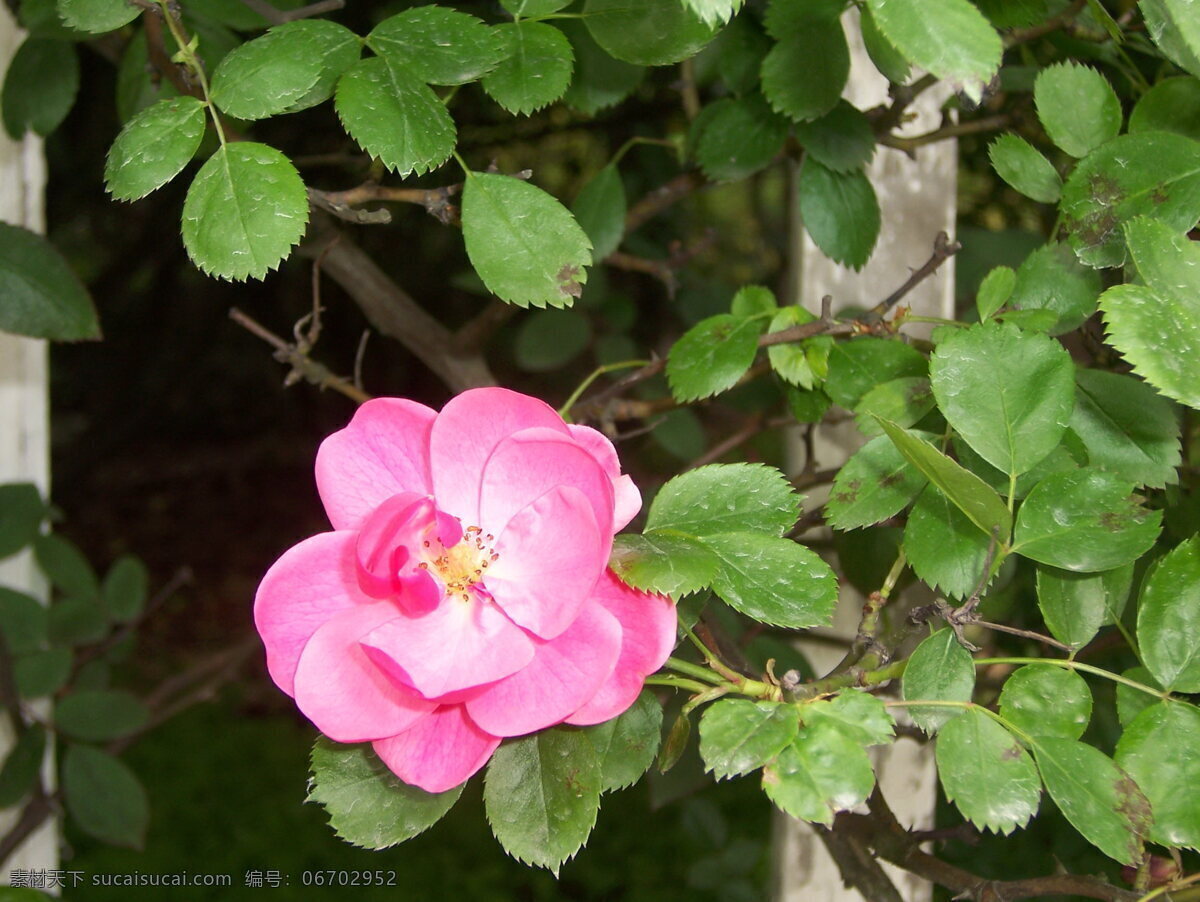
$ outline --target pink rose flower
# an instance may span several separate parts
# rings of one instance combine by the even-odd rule
[[[329,739],[349,743],[368,741],[399,779],[434,793],[453,788],[480,769],[503,739],[559,724],[588,725],[611,719],[631,706],[648,675],[660,667],[674,644],[676,616],[670,600],[631,589],[606,569],[614,534],[641,508],[639,491],[621,471],[613,444],[592,428],[567,424],[545,403],[509,390],[489,388],[468,391],[449,401],[440,413],[410,400],[384,398],[362,404],[347,427],[324,440],[315,461],[318,490],[334,530],[310,537],[284,553],[263,578],[255,600],[255,617],[273,680]]]

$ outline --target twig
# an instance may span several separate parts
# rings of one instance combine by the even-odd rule
[[[1015,119],[1010,114],[999,114],[993,116],[947,125],[923,134],[909,137],[889,133],[878,137],[878,143],[912,154],[918,147],[945,140],[970,135],[997,131],[1010,127]]]
[[[791,422],[791,417],[781,422],[777,420],[768,421],[761,412],[748,418],[744,426],[689,463],[683,470],[694,469],[712,463],[761,432],[774,426],[785,425]]]
[[[648,220],[694,191],[708,185],[708,181],[700,171],[694,170],[682,174],[650,192],[630,207],[626,215],[624,231],[626,235],[634,231]]]
[[[277,25],[334,11],[344,7],[344,0],[323,0],[295,9],[286,11],[280,10],[264,0],[242,0],[244,5],[261,16],[271,25]]]
[[[1044,22],[1024,29],[1014,29],[1004,38],[1004,44],[1006,49],[1034,40],[1070,24],[1074,18],[1082,12],[1087,4],[1087,0],[1074,0],[1070,7],[1059,14],[1050,18]]]
[[[895,291],[873,308],[870,313],[879,317],[883,316],[915,287],[938,270],[944,262],[962,250],[962,245],[956,241],[950,241],[946,232],[942,231],[935,237],[933,253],[929,259],[917,270]]]
[[[463,190],[463,183],[458,183],[430,189],[407,188],[384,186],[369,182],[355,188],[339,191],[325,191],[309,188],[309,199],[318,206],[347,221],[355,222],[386,223],[390,221],[390,213],[385,210],[363,211],[354,209],[355,205],[372,202],[396,202],[420,205],[432,216],[447,225],[457,225],[459,221],[459,208],[449,200]]]

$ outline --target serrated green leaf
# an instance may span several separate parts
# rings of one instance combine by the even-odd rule
[[[999,68],[1003,49],[999,36],[975,6],[964,0],[868,0],[867,5],[879,30],[908,60],[960,89],[974,100],[979,100],[984,85],[990,81]]]
[[[1200,76],[1200,27],[1196,22],[1195,11],[1186,0],[1139,0],[1139,6],[1150,36],[1167,57],[1193,75]]]
[[[707,771],[712,772],[718,780],[742,775],[757,770],[777,755],[797,737],[800,720],[799,711],[794,705],[775,702],[728,699],[715,702],[706,708],[699,724],[700,752]]]
[[[38,535],[33,546],[38,566],[58,589],[67,594],[90,599],[99,598],[99,583],[93,569],[76,545],[61,535]]]
[[[16,11],[19,24],[32,37],[74,41],[85,39],[86,35],[65,25],[59,16],[55,0],[19,0]]]
[[[807,351],[807,342],[793,342],[791,343],[770,345],[767,350],[768,358],[773,370],[786,381],[806,389],[812,389],[818,380],[812,368]],[[796,325],[801,325],[815,320],[815,316],[798,305],[789,305],[779,309],[771,319],[768,329],[768,334],[785,330]]]
[[[624,788],[637,782],[654,762],[659,749],[663,716],[663,707],[651,692],[643,690],[633,705],[616,718],[588,727],[584,731],[594,745],[600,772],[600,793]]]
[[[149,575],[143,562],[132,555],[123,555],[115,561],[105,576],[102,586],[102,597],[111,616],[119,622],[128,622],[137,618],[144,608],[148,590]]]
[[[1037,770],[1028,753],[1006,729],[978,709],[973,708],[944,725],[935,746],[939,777],[948,800],[953,802],[966,819],[979,828],[1006,835],[1019,827],[1024,827],[1037,811],[1040,799],[1041,785]]]
[[[798,192],[800,212],[806,229],[819,249],[832,260],[857,270],[865,265],[873,250],[880,230],[881,216],[875,192],[866,175],[860,171],[841,173],[828,169],[814,159],[807,159],[801,169]]]
[[[5,300],[0,306],[0,330],[16,334],[62,341],[100,338],[100,331],[95,309],[87,290],[58,251],[39,235],[18,226],[0,223],[0,294]]]
[[[734,18],[720,34],[717,40],[718,49],[717,68],[721,78],[732,93],[741,96],[758,90],[759,77],[762,61],[772,45],[759,24],[751,16],[739,16]]]
[[[1077,398],[1070,426],[1087,448],[1090,463],[1101,467],[1134,484],[1160,488],[1178,479],[1176,469],[1180,463],[1179,422],[1175,407],[1144,382],[1129,376],[1092,369],[1081,369],[1076,372]]]
[[[1200,692],[1200,540],[1194,537],[1177,546],[1156,564],[1147,578],[1142,590],[1138,612],[1137,631],[1143,662],[1160,685],[1166,689],[1179,692]]]
[[[574,63],[573,51],[570,43],[560,30],[546,23],[521,21],[495,26],[494,30],[505,43],[507,54],[504,60],[481,81],[483,90],[507,111],[514,114],[527,115],[561,98],[570,84]]]
[[[1114,762],[1130,775],[1145,794],[1153,812],[1153,821],[1148,834],[1149,839],[1167,846],[1200,849],[1200,800],[1194,792],[1183,790],[1200,784],[1200,708],[1180,702],[1160,702],[1145,710],[1128,726],[1118,742]]]
[[[326,809],[331,826],[339,837],[355,845],[377,850],[390,847],[418,835],[436,823],[456,803],[463,786],[434,794],[404,783],[390,771],[367,744],[341,745],[321,736],[314,745],[311,756],[311,774],[306,801],[319,803]]]
[[[916,700],[968,702],[971,698],[975,683],[975,667],[970,653],[959,644],[952,630],[944,627],[923,640],[910,657],[902,681],[902,696],[907,702]],[[964,713],[965,709],[948,706],[914,707],[907,709],[914,722],[927,733],[935,733],[949,720]]]
[[[1048,792],[1069,822],[1090,842],[1106,854],[1124,864],[1134,864],[1142,853],[1142,840],[1151,822],[1150,806],[1139,787],[1106,756],[1096,748],[1075,740],[1053,737],[1040,737],[1033,744],[1034,756]]]
[[[561,864],[576,853],[586,841],[594,825],[599,808],[601,777],[595,747],[584,731],[568,728],[553,728],[532,735],[506,741],[494,753],[487,767],[484,796],[487,817],[496,838],[509,854],[525,863],[546,868],[556,873]]]
[[[107,741],[134,733],[141,729],[149,721],[149,710],[140,700],[128,692],[113,690],[81,690],[73,692],[59,699],[55,707],[54,720],[56,730],[73,738],[90,741]]]
[[[401,176],[429,171],[442,165],[453,151],[456,140],[455,126],[445,106],[427,85],[392,56],[360,60],[338,81],[335,98],[337,112],[348,133],[367,151]]]
[[[928,480],[901,453],[887,436],[878,436],[854,453],[840,469],[834,480],[825,509],[828,524],[838,530],[855,529],[875,524],[898,514],[920,493]]]
[[[112,755],[91,746],[70,744],[64,753],[61,773],[62,789],[67,809],[77,826],[86,833],[107,843],[139,849],[143,846],[149,813],[145,790],[136,776],[126,765]]]
[[[787,539],[776,538],[757,532],[731,532],[704,537],[704,542],[722,561],[713,580],[713,591],[724,601],[736,610],[760,622],[797,629],[826,625],[830,622],[837,601],[838,589],[836,576],[826,563],[813,551]]]
[[[1011,308],[1024,311],[1045,310],[1057,314],[1057,322],[1047,330],[1053,336],[1074,330],[1095,313],[1101,285],[1099,275],[1095,270],[1082,266],[1068,246],[1061,244],[1048,244],[1030,253],[1017,270],[1016,284],[1008,301]]]
[[[569,4],[570,0],[501,0],[501,6],[517,18],[535,18],[548,15],[558,11]]]
[[[1050,161],[1024,139],[1012,133],[1006,133],[995,139],[989,147],[989,159],[1001,178],[1020,193],[1036,201],[1044,203],[1056,203],[1061,196],[1062,180]]]
[[[22,699],[41,698],[55,693],[65,685],[71,674],[72,654],[68,648],[53,648],[47,650],[34,652],[16,657],[14,664],[14,675],[18,693]]]
[[[283,154],[270,146],[253,142],[237,142],[221,146],[198,172],[189,189],[183,207],[183,241],[192,260],[202,270],[214,276],[233,280],[262,279],[286,257],[293,246],[302,238],[309,218],[306,188],[294,166]]]
[[[890,744],[894,738],[895,721],[882,700],[865,692],[847,688],[830,698],[805,703],[800,708],[800,716],[806,727],[825,721],[833,723],[842,733],[861,746],[883,745]]]
[[[1128,132],[1163,131],[1173,132],[1200,141],[1200,79],[1193,77],[1176,77],[1164,79],[1156,84],[1139,98],[1129,116]]]
[[[735,530],[750,530],[777,537],[794,524],[800,500],[783,474],[775,468],[760,464],[736,463],[706,465],[685,472],[667,482],[656,496],[649,509],[646,530],[657,532],[672,530],[702,538]]]
[[[413,73],[419,81],[440,85],[456,85],[471,82],[490,72],[504,60],[506,53],[506,44],[500,33],[477,18],[461,11],[435,5],[413,7],[384,20],[371,31],[366,40],[367,45],[382,57],[388,58],[394,67],[404,67]]]
[[[776,761],[764,767],[762,782],[765,793],[782,811],[806,821],[831,824],[835,812],[853,807],[866,799],[874,785],[874,773],[865,750],[835,722],[819,722],[803,727],[794,741],[781,752]]]
[[[731,300],[730,311],[734,316],[745,317],[775,315],[779,308],[774,294],[768,287],[750,284],[741,286]]]
[[[898,85],[907,82],[911,68],[908,61],[880,30],[869,7],[864,5],[861,9],[860,23],[864,45],[870,59],[880,73],[890,81]]]
[[[761,327],[758,320],[724,313],[703,320],[683,335],[671,348],[667,361],[666,374],[673,396],[682,403],[717,394],[733,387],[751,366],[757,353],[757,342]]]
[[[714,181],[733,181],[743,179],[772,163],[781,152],[789,130],[789,123],[770,108],[759,94],[750,94],[740,98],[724,98],[712,104],[695,145],[696,160],[708,178]]]
[[[713,579],[719,562],[715,555],[701,542],[687,535],[655,532],[642,535],[625,534],[615,537],[609,565],[622,580],[635,588],[665,594],[676,599],[708,586]]]
[[[0,808],[7,808],[22,800],[33,788],[45,761],[46,735],[41,724],[35,723],[27,727],[8,751],[0,772]]]
[[[939,344],[930,359],[930,382],[940,410],[954,429],[989,463],[1006,473],[1019,474],[1028,471],[1060,444],[1074,404],[1074,366],[1066,349],[1048,337],[1026,332],[1007,324],[983,323],[958,331]]]
[[[1104,470],[1088,467],[1077,470],[1052,474],[1041,481],[1028,495],[1018,511],[1014,533],[1013,551],[1041,563],[1077,572],[1091,572],[1111,570],[1135,560],[1152,547],[1160,529],[1161,511],[1147,511],[1132,494],[1132,484]]]
[[[683,0],[684,5],[692,11],[697,17],[710,26],[717,27],[728,23],[743,5],[744,0]]]
[[[972,523],[970,519],[935,486],[928,486],[920,495],[909,514],[904,533],[904,548],[909,563],[918,577],[933,589],[951,598],[966,598],[980,585],[992,541]]]
[[[58,13],[67,26],[91,34],[100,34],[118,29],[137,18],[142,11],[139,7],[124,0],[57,0]]]
[[[835,17],[813,15],[805,19],[804,27],[793,28],[783,35],[763,60],[761,71],[761,88],[771,107],[779,113],[797,122],[811,121],[820,118],[835,108],[838,104],[849,73],[849,50],[840,21]]]
[[[173,179],[195,155],[205,131],[206,113],[204,105],[196,98],[189,96],[163,100],[143,110],[128,121],[115,140],[107,155],[105,170],[106,189],[118,200],[133,201],[145,196]]]
[[[598,45],[616,59],[642,66],[668,65],[693,56],[714,37],[716,31],[678,0],[587,0],[583,9],[585,25]]]
[[[1154,695],[1119,682],[1116,686],[1116,697],[1118,718],[1121,726],[1127,728],[1141,712],[1155,703],[1159,699]],[[1156,689],[1154,678],[1146,668],[1139,666],[1124,671],[1121,676],[1127,679]]]
[[[644,77],[645,68],[616,59],[598,45],[582,22],[573,20],[560,21],[559,26],[571,42],[575,59],[574,78],[563,98],[564,102],[588,115],[592,115],[621,101],[635,90]]]
[[[1041,69],[1035,83],[1034,96],[1039,118],[1052,141],[1071,156],[1082,158],[1119,133],[1123,118],[1120,103],[1108,80],[1094,69],[1068,61]]]
[[[674,721],[662,745],[656,760],[656,766],[660,773],[665,773],[673,768],[686,749],[687,744],[691,731],[691,722],[688,713],[682,711]]]
[[[592,264],[589,239],[570,212],[552,196],[526,181],[498,174],[472,172],[465,182],[461,214],[467,254],[488,290],[501,299],[519,306],[567,307],[578,297],[587,278],[586,267]]]
[[[892,423],[879,419],[879,423],[887,435],[909,462],[919,470],[988,537],[995,537],[1002,543],[1006,542],[1011,530],[1011,515],[996,491],[976,476],[923,440],[910,434]]]
[[[9,63],[0,97],[0,112],[6,132],[15,140],[20,140],[28,129],[42,136],[48,135],[58,127],[73,106],[79,85],[79,63],[74,47],[61,41],[31,37],[22,43]]]
[[[624,234],[627,206],[624,185],[616,166],[609,164],[597,172],[581,190],[572,207],[572,212],[591,242],[594,260],[603,260],[619,247]]]
[[[0,559],[7,557],[28,546],[38,534],[47,511],[38,487],[31,483],[10,483],[0,485]],[[5,295],[5,306],[11,301],[11,295]],[[0,243],[5,233],[0,229]],[[0,286],[4,277],[0,274]]]
[[[1077,650],[1089,643],[1101,627],[1116,620],[1125,606],[1132,580],[1133,568],[1132,564],[1099,573],[1081,574],[1042,565],[1037,566],[1037,589],[1038,603],[1047,627],[1055,638]]]
[[[811,157],[834,172],[848,172],[864,168],[872,159],[875,149],[875,137],[869,121],[864,113],[845,100],[840,101],[826,114],[812,121],[796,123],[794,129],[796,138]]]
[[[1137,216],[1147,215],[1178,231],[1188,230],[1200,217],[1200,143],[1180,135],[1163,132],[1143,132],[1116,137],[1080,161],[1064,184],[1061,214],[1072,248],[1085,264],[1096,268],[1120,266],[1128,259],[1122,225]]]
[[[35,651],[44,647],[47,640],[47,609],[37,598],[0,585],[0,629],[8,655],[18,655]]]
[[[1090,720],[1093,703],[1091,692],[1082,677],[1076,672],[1048,664],[1031,664],[1019,668],[1006,679],[1000,698],[1000,715],[1015,727],[1031,736],[1052,736],[1076,740],[1082,735]]]
[[[825,392],[818,389],[812,390],[801,390],[787,386],[785,387],[789,410],[793,417],[800,423],[816,423],[821,421],[832,405],[832,401]]]
[[[1016,272],[1008,266],[998,266],[989,271],[981,283],[976,298],[976,304],[981,322],[987,320],[1007,302],[1012,293],[1016,283]]]
[[[834,402],[853,411],[862,397],[874,387],[890,380],[905,377],[922,377],[927,375],[928,364],[924,356],[913,347],[899,340],[870,337],[864,337],[833,345],[828,360],[828,377],[824,387]]]
[[[865,436],[876,436],[884,434],[878,419],[886,419],[904,428],[910,428],[933,410],[936,404],[928,377],[899,377],[879,384],[862,396],[855,408],[855,423]]]
[[[70,646],[93,643],[103,638],[108,633],[108,622],[99,598],[94,596],[85,597],[67,597],[54,601],[48,610],[47,633],[49,643],[53,646]]]

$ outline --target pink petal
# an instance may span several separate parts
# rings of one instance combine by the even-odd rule
[[[676,612],[674,604],[664,597],[632,589],[615,577],[610,570],[597,583],[593,597],[618,619],[623,632],[620,655],[614,671],[591,699],[567,719],[568,723],[582,726],[606,721],[625,711],[636,699],[642,688],[646,677],[659,669],[668,657],[676,642]]]
[[[268,670],[275,683],[290,696],[294,694],[293,682],[297,664],[304,646],[319,628],[340,612],[375,601],[362,593],[358,583],[355,550],[356,532],[344,531],[319,534],[304,540],[284,553],[267,572],[258,587],[254,607],[255,624],[266,648]]]
[[[295,674],[295,696],[298,707],[322,732],[335,741],[349,743],[373,740],[391,736],[408,728],[432,711],[437,706],[391,678],[371,660],[358,641],[365,635],[399,614],[392,602],[385,601],[355,607],[338,614],[315,632],[303,650]]]
[[[466,715],[461,705],[441,706],[409,729],[395,736],[373,742],[373,748],[388,767],[404,782],[434,793],[446,791],[464,782],[481,768],[502,740],[480,730]]]
[[[316,476],[318,491],[334,529],[357,528],[382,501],[396,494],[409,491],[426,496],[432,494],[429,447],[431,429],[436,413],[428,407],[405,399],[377,398],[360,405],[349,425],[322,441],[316,460]]]
[[[533,427],[543,427],[567,436],[566,426],[554,409],[540,400],[502,388],[481,388],[465,391],[449,401],[438,416],[431,435],[431,451],[434,492],[439,508],[459,518],[467,525],[479,525],[480,488],[485,464],[499,443],[514,432]]]
[[[356,550],[359,565],[358,580],[363,591],[375,598],[389,598],[402,589],[400,581],[401,573],[412,568],[414,552],[433,530],[435,522],[435,510],[431,499],[412,493],[401,493],[387,499],[374,509],[359,529]]]
[[[533,661],[521,671],[496,683],[465,703],[468,714],[486,732],[501,736],[523,735],[561,722],[592,698],[608,678],[617,663],[621,642],[621,627],[616,618],[596,601],[584,606],[573,624],[563,634],[547,642],[539,642]]]
[[[485,467],[480,502],[481,524],[486,530],[496,532],[520,510],[558,486],[570,486],[582,492],[592,505],[595,521],[602,537],[612,536],[614,502],[612,484],[603,468],[592,455],[567,436],[562,436],[546,429],[528,429],[511,435],[498,445]]]
[[[411,686],[427,698],[433,699],[448,693],[495,681],[516,672],[528,664],[535,654],[533,640],[492,602],[477,596],[468,601],[446,596],[436,608],[423,616],[395,618],[374,629],[361,640],[364,645],[394,662]]]
[[[568,628],[575,619],[606,565],[612,540],[604,540],[598,530],[587,498],[576,488],[561,486],[552,489],[511,518],[493,545],[498,556],[486,572],[484,584],[498,604],[515,623],[543,639],[552,639]]]
[[[622,475],[618,455],[611,441],[602,433],[588,426],[569,424],[568,428],[572,437],[600,463],[611,480],[614,492],[615,504],[613,531],[618,532],[626,526],[640,510],[642,503],[640,492],[629,476]]]

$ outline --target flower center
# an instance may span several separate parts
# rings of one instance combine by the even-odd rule
[[[492,534],[485,535],[480,527],[469,525],[458,543],[447,549],[435,535],[423,542],[422,555],[424,559],[418,564],[420,568],[434,573],[442,583],[447,597],[458,597],[464,601],[470,601],[472,588],[482,581],[489,566],[499,558],[489,543],[495,540]]]

